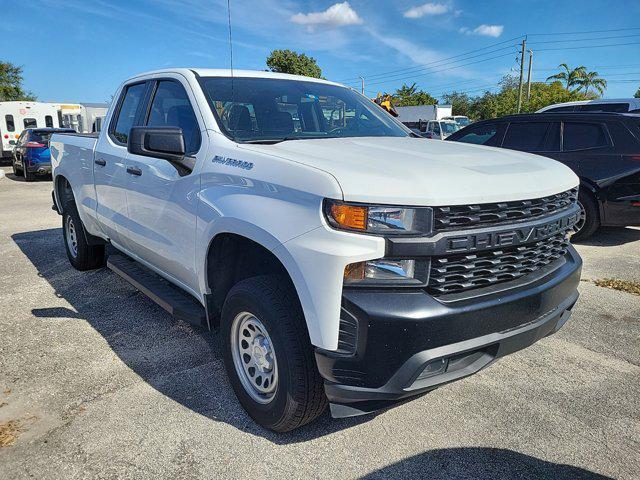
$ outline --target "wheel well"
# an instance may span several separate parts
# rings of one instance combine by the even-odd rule
[[[275,255],[261,244],[240,235],[229,233],[223,233],[216,236],[210,244],[207,256],[207,283],[211,293],[207,299],[207,309],[211,328],[218,326],[223,304],[230,289],[237,283],[242,280],[260,275],[271,274],[279,274],[284,276],[292,283],[285,267]]]
[[[59,214],[62,214],[68,203],[74,201],[73,192],[69,182],[64,176],[60,175],[55,178],[55,188],[57,199],[61,203],[58,206],[60,210]]]

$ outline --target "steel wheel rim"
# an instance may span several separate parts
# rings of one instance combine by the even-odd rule
[[[78,254],[77,231],[76,231],[74,222],[71,216],[67,216],[66,223],[66,239],[67,245],[72,256],[76,258]]]
[[[579,208],[580,206],[580,211],[578,219],[575,224],[573,228],[574,232],[574,234],[578,233],[584,226],[586,221],[586,211],[584,207],[580,201],[577,201]]]
[[[277,391],[278,385],[278,372],[276,354],[269,334],[263,323],[251,313],[244,311],[234,317],[231,330],[231,344],[234,367],[244,389],[249,396],[255,401],[262,404],[266,404],[272,401]]]

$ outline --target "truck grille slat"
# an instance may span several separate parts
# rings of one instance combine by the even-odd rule
[[[446,231],[503,224],[534,219],[541,216],[552,214],[570,206],[577,201],[578,189],[574,188],[558,194],[536,199],[495,203],[468,205],[434,207],[434,232]]]
[[[432,258],[429,281],[427,289],[434,296],[452,293],[457,293],[506,281],[514,280],[551,264],[566,255],[569,243],[567,232],[561,232],[547,239],[524,245],[474,253]]]

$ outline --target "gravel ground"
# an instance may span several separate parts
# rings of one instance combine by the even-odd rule
[[[596,286],[592,280],[607,278],[640,281],[640,229],[606,229],[578,248],[584,259],[584,279],[573,317],[561,331],[471,377],[375,416],[333,421],[327,414],[312,424],[288,435],[277,435],[256,426],[238,405],[225,376],[217,334],[205,333],[177,321],[108,270],[81,273],[71,269],[64,254],[59,218],[50,208],[51,182],[45,179],[29,185],[3,168],[6,178],[0,178],[0,402],[0,479],[167,478],[415,478],[640,478],[640,297]]]

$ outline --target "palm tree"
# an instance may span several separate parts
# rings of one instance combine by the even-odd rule
[[[580,85],[579,81],[581,77],[585,74],[586,69],[583,65],[572,69],[565,63],[562,63],[557,67],[564,70],[556,74],[549,76],[546,81],[553,80],[559,80],[566,83],[565,87],[568,91],[572,86]]]
[[[588,94],[590,87],[594,89],[602,96],[607,86],[607,81],[599,76],[598,72],[593,71],[589,72],[585,72],[576,82],[579,88],[583,88],[586,94]]]

